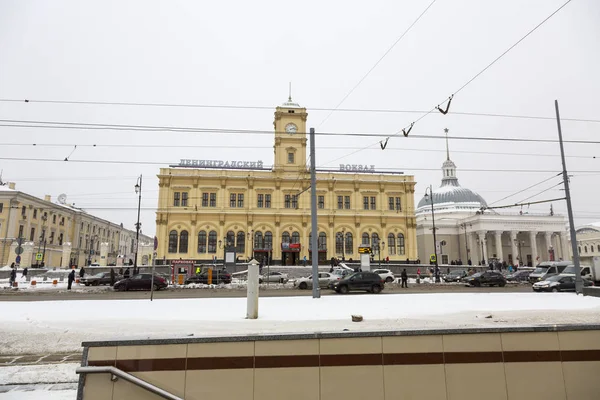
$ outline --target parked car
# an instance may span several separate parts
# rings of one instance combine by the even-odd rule
[[[378,274],[386,283],[390,283],[395,281],[395,277],[392,271],[391,271],[387,269],[377,269],[371,272]]]
[[[551,262],[541,262],[530,275],[528,279],[530,283],[534,284],[533,283],[546,280],[550,276],[561,274],[569,265],[572,265],[571,261]]]
[[[341,279],[341,276],[333,274],[326,272],[320,272],[318,275],[319,287],[323,288],[327,288],[331,282],[337,281]],[[300,278],[294,281],[294,286],[299,288],[303,290],[308,289],[313,287],[312,275],[306,277]]]
[[[228,271],[224,270],[213,270],[212,275],[212,284],[218,284],[223,283],[227,284],[231,283],[232,279],[231,275]],[[202,284],[208,284],[209,281],[208,272],[207,270],[194,275],[190,276],[185,279],[184,284],[189,284],[193,283]]]
[[[506,277],[507,281],[512,282],[527,282],[532,271],[526,270],[519,270],[515,272],[511,274],[510,274]]]
[[[129,278],[122,279],[115,283],[114,290],[118,291],[139,290],[150,290],[152,285],[152,274],[148,273],[144,273],[140,274],[136,274]],[[154,290],[159,290],[168,286],[167,281],[162,277],[156,274],[154,276]]]
[[[289,280],[288,275],[284,273],[274,271],[263,275],[259,276],[259,283],[267,282],[274,283],[280,283],[284,284],[288,282]]]
[[[546,280],[534,283],[532,289],[536,292],[540,292],[545,291],[550,292],[575,291],[575,274],[560,274],[548,277]],[[590,280],[582,277],[583,285],[586,286],[593,286],[593,282]]]
[[[478,287],[484,285],[493,286],[497,285],[501,287],[505,286],[507,281],[501,273],[493,271],[482,272],[476,273],[464,279],[464,281],[469,285]]]
[[[374,293],[380,293],[383,289],[385,285],[385,282],[379,275],[372,272],[356,272],[334,283],[333,288],[337,293],[347,294],[350,291],[362,290]]]
[[[341,279],[355,272],[351,269],[346,269],[334,267],[333,273],[332,271],[331,273],[333,276],[334,274],[336,278],[339,278],[337,280]]]
[[[462,280],[460,279],[467,277],[467,274],[468,275],[466,270],[454,270],[449,273],[443,276],[443,280],[446,282],[458,282]]]
[[[80,282],[86,286],[110,285],[111,281],[110,272],[103,272],[92,275],[87,275],[81,278]],[[123,277],[115,273],[115,282],[123,278]]]

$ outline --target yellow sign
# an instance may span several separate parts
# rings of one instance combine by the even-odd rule
[[[43,253],[36,253],[36,258],[35,256],[36,261],[42,261],[43,257]]]
[[[430,263],[435,263],[437,259],[435,254],[432,254],[430,257]]]
[[[360,254],[370,254],[371,252],[371,247],[364,247],[362,246],[358,248],[359,255]]]

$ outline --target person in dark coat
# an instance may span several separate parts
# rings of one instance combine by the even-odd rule
[[[76,270],[72,269],[68,276],[68,285],[67,289],[70,290],[71,290],[71,288],[72,284],[75,279],[75,271]]]
[[[11,288],[16,280],[16,275],[17,271],[15,267],[14,266],[14,262],[11,267],[11,271],[9,281]]]
[[[85,274],[85,270],[83,266],[82,266],[79,272],[79,277],[82,278],[83,278]]]
[[[114,286],[115,282],[115,273],[113,268],[111,268],[110,273],[110,278],[111,286]]]
[[[404,270],[401,273],[401,287],[404,288],[408,288],[407,283],[408,276],[407,275],[406,269],[402,269]]]
[[[29,268],[25,267],[22,272],[22,277],[25,278],[26,278],[28,273],[28,269]]]
[[[130,277],[130,272],[129,268],[126,268],[123,277],[124,275],[125,280],[126,279]]]

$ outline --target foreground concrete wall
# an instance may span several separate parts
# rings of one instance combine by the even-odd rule
[[[271,335],[251,337],[195,338],[181,339],[85,343],[83,365],[96,366],[112,365],[188,400],[210,400],[214,399],[253,400],[285,399],[292,400],[367,399],[371,400],[410,399],[529,399],[600,399],[600,326],[559,326],[506,329],[391,332],[358,332],[337,334]],[[80,383],[79,397],[85,400],[154,399],[159,398],[121,379],[112,383],[108,374],[90,375]]]

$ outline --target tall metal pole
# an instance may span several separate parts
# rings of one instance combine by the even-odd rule
[[[315,144],[315,129],[310,127],[310,147],[311,169],[311,230],[312,234],[311,239],[312,282],[313,287],[312,292],[313,298],[320,298],[320,292],[318,276],[318,256],[317,239],[318,241],[317,211],[316,180]]]
[[[439,282],[438,262],[437,253],[437,246],[436,229],[435,225],[434,204],[434,203],[432,187],[430,184],[429,189],[431,200],[432,221],[433,233],[434,246],[435,264],[435,272],[436,282]]]
[[[562,135],[561,125],[559,111],[558,101],[555,99],[555,105],[557,124],[563,171],[563,181],[565,192],[571,240],[571,244],[573,256],[573,260],[575,267],[575,287],[578,294],[582,293],[582,288],[583,284],[581,276],[580,265],[580,260],[577,245],[572,206],[570,193],[569,182],[566,165]]]
[[[134,269],[133,273],[135,274],[138,273],[138,255],[139,243],[140,221],[140,210],[141,206],[142,186],[142,175],[140,175],[139,180],[139,191],[137,219],[136,228],[136,248],[134,262]]]

